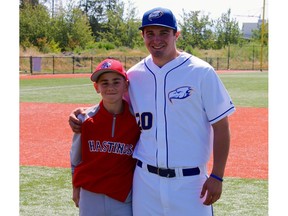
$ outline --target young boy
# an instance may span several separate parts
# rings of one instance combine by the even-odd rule
[[[140,130],[135,118],[127,102],[122,99],[123,94],[128,91],[128,82],[125,69],[121,63],[114,59],[104,59],[97,67],[91,78],[97,93],[101,94],[102,100],[95,106],[91,107],[86,110],[85,115],[78,115],[82,122],[82,133],[74,134],[70,155],[72,172],[73,194],[73,200],[79,209],[79,216],[100,215],[107,215],[113,212],[113,215],[123,215],[127,216],[132,215],[131,191],[133,174],[136,162],[132,157],[132,155],[140,134]]]

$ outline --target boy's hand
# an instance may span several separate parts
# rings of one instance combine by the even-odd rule
[[[85,114],[85,110],[87,109],[84,108],[78,108],[74,110],[73,110],[69,116],[69,120],[68,121],[71,128],[74,133],[81,133],[81,126],[82,122],[76,117],[80,114]]]
[[[74,202],[76,207],[79,207],[80,193],[80,187],[77,188],[73,186],[73,195],[72,199]]]

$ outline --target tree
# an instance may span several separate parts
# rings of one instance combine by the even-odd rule
[[[193,48],[197,47],[203,49],[208,49],[212,47],[213,41],[213,35],[212,26],[213,22],[210,20],[208,15],[205,15],[200,12],[202,11],[191,11],[187,13],[183,10],[183,23],[180,22],[179,25],[181,29],[181,36],[178,43],[179,48],[185,49],[185,47],[189,47],[190,46]]]
[[[131,48],[143,46],[144,42],[143,43],[143,39],[138,28],[141,26],[141,20],[137,19],[136,18],[136,14],[137,12],[135,7],[133,3],[129,0],[128,2],[128,6],[124,21],[126,26],[125,30],[126,31],[122,33],[128,36],[127,37],[126,41],[124,41],[123,46],[126,46]]]
[[[20,8],[22,8],[26,5],[30,4],[31,6],[35,6],[39,5],[39,0],[20,0]]]
[[[80,0],[79,5],[80,9],[87,15],[93,34],[98,42],[99,38],[99,33],[100,33],[104,31],[105,33],[105,29],[103,29],[103,24],[107,23],[108,21],[107,15],[108,16],[107,12],[108,10],[113,11],[115,11],[118,4],[118,0]]]
[[[85,14],[83,14],[81,10],[77,8],[68,8],[68,9],[60,11],[56,15],[52,20],[53,25],[51,25],[52,31],[52,36],[57,44],[58,42],[62,51],[69,49],[69,50],[73,50],[77,47],[84,49],[87,44],[94,42],[90,25],[87,18]]]
[[[19,31],[20,43],[24,48],[31,45],[38,46],[39,39],[45,40],[49,40],[50,38],[50,21],[49,12],[47,8],[41,4],[34,6],[30,4],[24,4],[22,8],[20,8],[20,14],[19,16],[20,20],[19,25],[20,29]]]
[[[30,46],[34,46],[38,47],[40,51],[45,52],[49,52],[51,48],[58,51],[58,46],[62,51],[67,49],[72,50],[78,47],[84,48],[89,43],[93,43],[94,41],[89,23],[85,13],[84,15],[81,10],[72,6],[67,9],[61,9],[55,16],[51,18],[48,9],[44,6],[40,4],[33,7],[31,4],[24,4],[22,8],[20,8],[20,45],[25,48]]]
[[[240,38],[241,38],[241,34],[238,23],[236,20],[231,18],[231,9],[228,9],[227,13],[222,14],[220,18],[218,19],[217,19],[215,28],[216,40],[216,47],[214,47],[219,49],[226,46],[230,44],[236,44],[238,43]]]
[[[136,20],[136,9],[129,3],[130,7],[128,7],[126,15],[124,15],[125,7],[125,3],[119,3],[113,11],[112,9],[107,11],[107,22],[103,24],[103,32],[99,32],[100,37],[102,41],[111,42],[118,47],[123,46],[127,47],[132,48],[141,44],[142,40],[141,36],[140,36],[138,27],[140,26],[140,21]]]
[[[259,28],[257,30],[253,30],[252,33],[252,40],[261,42],[262,32],[262,25],[259,25]],[[269,37],[268,28],[269,30],[268,26],[268,23],[264,23],[263,38],[263,44],[266,45],[268,44],[268,35]]]

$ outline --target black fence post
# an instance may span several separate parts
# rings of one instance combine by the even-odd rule
[[[75,57],[73,55],[72,60],[73,68],[72,72],[74,75],[74,72],[75,68],[74,70]]]
[[[253,49],[252,60],[252,70],[254,70],[254,60],[255,55],[255,51],[254,47],[255,48],[253,44]]]
[[[228,55],[227,66],[227,70],[231,69],[230,68],[230,44],[228,44]]]
[[[55,59],[53,54],[52,59],[52,71],[54,75],[55,73]]]
[[[30,72],[32,76],[33,72],[33,63],[32,58],[34,57],[30,56]]]
[[[93,71],[93,57],[91,57],[90,60],[90,65],[91,71],[90,71],[92,75]]]

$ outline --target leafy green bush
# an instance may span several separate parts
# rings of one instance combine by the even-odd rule
[[[98,43],[98,48],[101,49],[111,50],[116,48],[114,44],[109,42],[98,42],[97,45]]]

